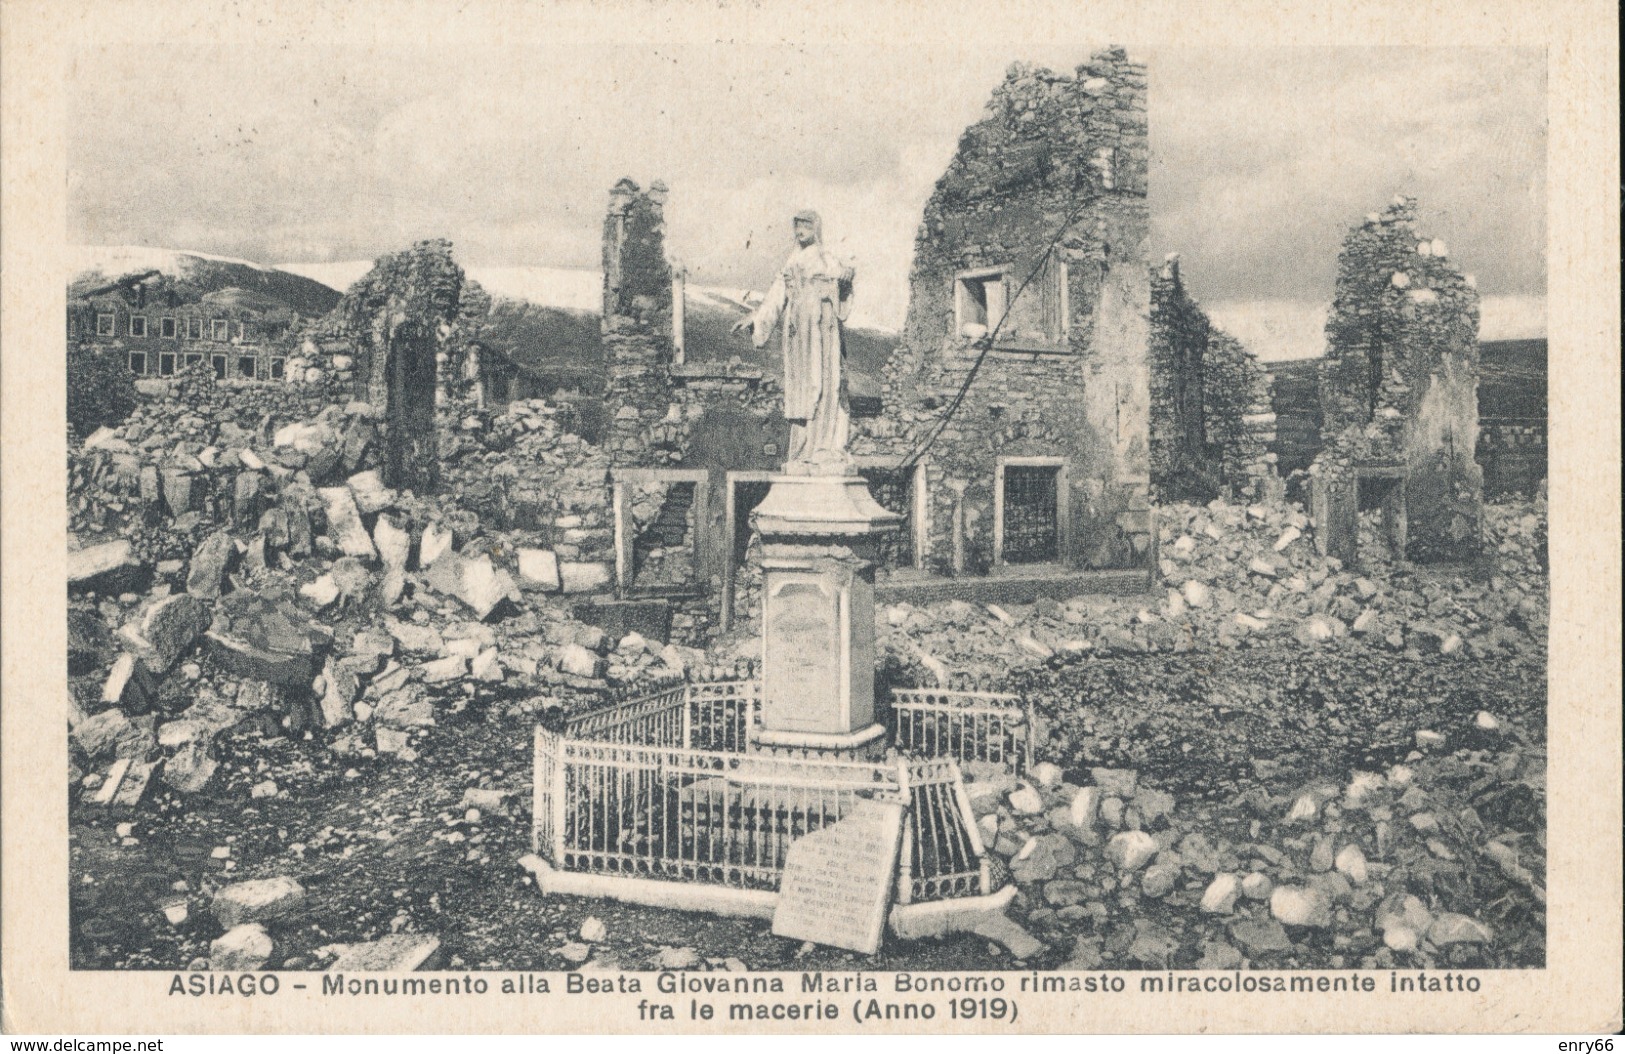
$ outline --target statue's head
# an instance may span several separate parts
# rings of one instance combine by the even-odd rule
[[[810,210],[804,210],[795,214],[793,221],[794,235],[798,245],[805,247],[821,242],[821,221],[817,212]]]

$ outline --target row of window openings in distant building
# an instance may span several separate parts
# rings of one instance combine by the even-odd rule
[[[286,361],[284,357],[215,354],[208,356],[217,380],[236,379],[284,380],[286,374]],[[177,364],[183,368],[204,361],[204,353],[160,352],[154,356],[140,351],[130,351],[128,355],[129,369],[137,376],[173,376],[177,371]]]
[[[189,318],[162,317],[158,320],[159,338],[204,340],[204,319],[195,317]],[[216,319],[210,320],[209,339],[223,342],[232,338],[232,324],[230,320]],[[109,313],[97,314],[96,335],[103,337],[116,336],[116,315]],[[132,337],[146,337],[150,336],[147,316],[131,315],[129,319],[128,335]],[[235,324],[236,340],[249,340],[254,335],[247,323],[238,320]],[[76,335],[78,322],[70,315],[69,324],[70,335]]]

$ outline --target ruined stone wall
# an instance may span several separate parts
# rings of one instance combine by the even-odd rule
[[[381,257],[370,272],[353,286],[335,310],[339,330],[355,352],[351,355],[332,349],[333,369],[343,357],[355,380],[357,397],[380,409],[385,426],[383,468],[386,485],[422,491],[434,490],[439,478],[436,409],[442,387],[441,371],[461,372],[459,349],[476,340],[490,301],[474,284],[466,282],[446,240],[428,240],[402,252]]]
[[[1278,497],[1285,492],[1275,467],[1279,458],[1270,448],[1275,439],[1276,418],[1271,400],[1271,374],[1238,340],[1223,331],[1214,328],[1206,352],[1204,391],[1204,414],[1209,450],[1216,455],[1223,486],[1231,497],[1252,500]]]
[[[672,361],[673,336],[672,271],[665,254],[663,209],[668,189],[658,180],[645,192],[631,179],[622,179],[611,191],[603,238],[604,299],[601,320],[602,344],[608,376],[606,399],[611,418],[607,444],[617,466],[647,466],[665,460],[662,451],[672,449],[671,437],[655,433],[673,412],[667,370]]]
[[[1262,498],[1277,492],[1275,456],[1268,447],[1275,437],[1269,373],[1240,342],[1213,324],[1183,287],[1177,255],[1172,255],[1153,272],[1151,311],[1151,474],[1153,487],[1160,501],[1207,501],[1221,494],[1235,498]]]
[[[1150,466],[1152,485],[1160,501],[1209,500],[1218,492],[1219,469],[1209,456],[1204,392],[1207,351],[1213,329],[1209,319],[1184,289],[1177,256],[1171,256],[1152,273],[1151,296]]]
[[[955,521],[964,525],[959,563],[969,572],[994,564],[994,481],[997,458],[1030,454],[1066,457],[1071,541],[1061,560],[1076,567],[1118,568],[1144,565],[1149,555],[1149,278],[1145,261],[1147,149],[1145,69],[1112,48],[1066,75],[1017,63],[994,93],[981,120],[964,132],[956,155],[926,205],[916,242],[909,310],[901,345],[885,370],[885,415],[862,426],[854,452],[905,457],[935,428],[978,359],[980,340],[995,339],[962,403],[925,455],[930,505],[928,560],[943,571],[953,563]],[[988,300],[986,325],[976,324],[977,295]],[[998,325],[996,300],[1007,305],[1007,320]]]
[[[1478,437],[1478,296],[1471,281],[1449,262],[1444,241],[1421,234],[1417,226],[1415,199],[1399,198],[1381,214],[1371,214],[1348,234],[1340,254],[1336,295],[1326,327],[1328,346],[1319,374],[1324,446],[1310,470],[1319,515],[1336,519],[1333,509],[1354,503],[1354,481],[1363,467],[1391,464],[1405,471],[1406,556],[1418,561],[1467,559],[1478,551],[1482,510],[1482,473],[1474,458]],[[1341,532],[1333,528],[1327,544],[1337,547]]]

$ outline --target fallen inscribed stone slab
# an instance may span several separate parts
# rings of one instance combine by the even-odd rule
[[[901,803],[862,800],[847,817],[797,840],[789,847],[772,929],[775,935],[873,954],[879,947],[888,905],[894,890],[903,812]]]

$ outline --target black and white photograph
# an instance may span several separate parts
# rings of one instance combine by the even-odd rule
[[[528,1021],[616,1031],[1113,1030],[1108,1002],[1068,1020],[1080,994],[1132,993],[1190,1014],[1189,994],[1457,1002],[1556,967],[1558,900],[1581,904],[1547,795],[1576,713],[1614,714],[1596,761],[1618,760],[1618,668],[1592,671],[1614,697],[1553,693],[1554,636],[1618,652],[1618,559],[1559,581],[1602,591],[1583,628],[1554,606],[1554,556],[1583,524],[1559,506],[1554,479],[1612,463],[1613,502],[1593,525],[1618,546],[1618,448],[1581,449],[1553,397],[1564,317],[1550,305],[1554,54],[1543,42],[1196,39],[1057,15],[1049,29],[950,4],[935,25],[835,4],[827,25],[777,4],[721,7],[683,33],[675,6],[443,4],[324,7],[307,24],[249,4],[157,9],[85,4],[59,83],[64,225],[38,345],[61,361],[61,400],[31,426],[66,442],[34,465],[66,505],[40,511],[63,544],[66,654],[8,633],[6,658],[66,672],[66,720],[37,751],[56,820],[38,822],[63,916],[50,955],[72,975],[132,977],[154,1002],[253,987],[314,1002],[315,1020],[389,1012],[408,993],[526,1000]],[[1618,772],[1587,808],[1615,819],[1594,935],[1618,934]],[[1608,324],[1578,345],[1597,384],[1619,378],[1617,283]]]

